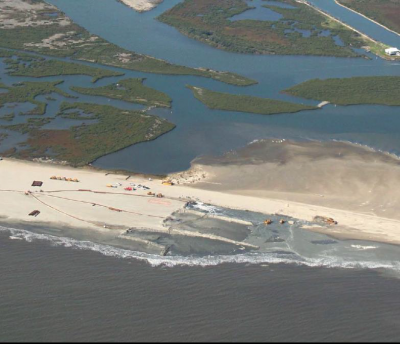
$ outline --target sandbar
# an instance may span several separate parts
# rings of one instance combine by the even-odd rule
[[[138,12],[143,12],[150,11],[164,1],[162,0],[120,0],[121,2],[137,11]]]

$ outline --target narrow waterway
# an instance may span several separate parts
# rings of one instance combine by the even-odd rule
[[[339,5],[333,0],[307,0],[311,3],[321,9],[353,27],[358,30],[366,34],[376,40],[387,44],[396,47],[400,47],[400,36],[395,34],[376,24],[366,18],[355,13],[351,11],[346,8]]]

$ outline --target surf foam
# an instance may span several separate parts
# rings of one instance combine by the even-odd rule
[[[198,266],[201,267],[214,266],[227,263],[250,264],[289,264],[302,265],[310,267],[342,268],[351,269],[388,269],[396,272],[400,272],[400,262],[394,262],[384,261],[380,262],[368,261],[347,261],[339,257],[329,257],[309,258],[301,257],[295,254],[265,253],[249,253],[234,255],[220,255],[199,257],[189,256],[161,256],[123,249],[107,245],[94,243],[89,241],[81,241],[69,238],[36,233],[25,230],[3,227],[0,226],[0,232],[9,232],[13,238],[18,238],[30,242],[37,240],[50,242],[52,246],[57,246],[82,250],[88,250],[100,253],[105,256],[123,259],[133,259],[146,262],[154,267]]]

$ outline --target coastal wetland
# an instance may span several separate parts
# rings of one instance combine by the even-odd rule
[[[140,14],[133,11],[126,11],[124,5],[110,0],[102,1],[98,7],[92,0],[81,3],[74,1],[69,5],[57,0],[50,0],[76,23],[92,34],[97,35],[124,49],[166,60],[177,65],[185,65],[192,68],[204,66],[213,70],[228,70],[259,83],[245,87],[226,84],[210,79],[186,75],[159,75],[77,61],[72,62],[70,58],[56,57],[49,59],[44,55],[17,56],[11,57],[3,53],[3,61],[0,65],[2,81],[6,86],[3,92],[14,83],[28,81],[54,82],[64,81],[56,86],[63,94],[42,95],[35,98],[36,102],[47,104],[34,109],[26,102],[7,104],[0,110],[1,132],[5,135],[2,141],[2,151],[8,151],[18,142],[26,146],[27,133],[39,128],[70,129],[91,122],[82,118],[60,115],[60,103],[94,103],[107,105],[126,110],[141,111],[164,118],[177,127],[155,140],[127,147],[114,153],[99,157],[93,164],[98,167],[131,170],[139,172],[163,174],[189,168],[191,160],[200,155],[217,155],[243,146],[255,139],[278,138],[329,140],[345,140],[396,153],[400,152],[400,142],[395,128],[399,122],[397,107],[373,105],[357,105],[344,107],[337,104],[328,105],[316,111],[310,110],[323,100],[320,95],[301,98],[282,92],[311,79],[346,78],[357,76],[400,76],[398,62],[386,61],[362,50],[354,49],[355,55],[364,54],[369,58],[347,58],[300,56],[264,56],[245,54],[234,54],[210,47],[187,37],[157,19],[160,15],[181,2],[176,0],[165,2],[152,11]],[[298,113],[264,116],[239,111],[232,106],[227,110],[210,109],[195,98],[186,85],[231,95],[249,96],[294,103],[305,110]],[[145,92],[135,99],[125,97],[123,83],[127,80],[142,80]],[[118,19],[119,26],[107,31],[101,24],[106,19],[107,13],[115,13]],[[267,1],[268,10],[288,10],[286,3]],[[146,28],[146,39],[128,34],[140,28]],[[40,110],[36,116],[21,116],[21,105],[29,112]],[[266,8],[255,2],[255,8],[242,13],[257,12]],[[260,13],[258,19],[272,20],[269,13]],[[158,95],[151,101],[137,101],[151,95]],[[36,78],[43,73],[54,76]],[[154,109],[154,100],[161,101]],[[17,154],[24,147],[16,147]],[[7,126],[16,130],[4,130]],[[274,113],[285,112],[284,108]],[[172,108],[163,108],[166,104]]]

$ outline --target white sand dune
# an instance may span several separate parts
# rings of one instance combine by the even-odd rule
[[[154,8],[164,0],[119,0],[128,6],[139,12],[143,12],[148,11]]]

